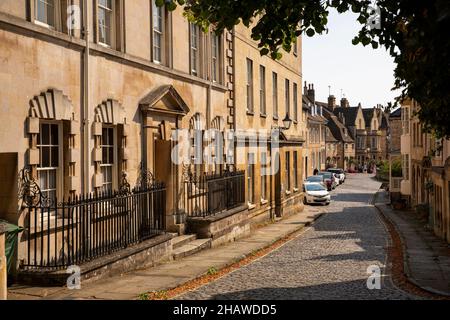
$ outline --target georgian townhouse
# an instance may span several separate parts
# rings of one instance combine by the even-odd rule
[[[401,147],[403,178],[401,182],[401,195],[411,207],[416,207],[420,210],[425,209],[428,217],[428,225],[434,230],[435,234],[450,243],[450,140],[437,139],[432,133],[426,133],[423,129],[422,125],[415,113],[421,108],[416,101],[408,98],[401,102],[401,120],[402,124]]]
[[[234,38],[235,65],[229,72],[234,72],[234,98],[230,103],[235,106],[235,122],[238,144],[243,146],[237,149],[238,156],[246,160],[238,162],[238,167],[246,172],[246,200],[249,210],[249,218],[256,222],[271,217],[291,214],[303,208],[302,200],[303,154],[307,121],[303,116],[302,107],[302,88],[301,37],[293,45],[291,53],[283,52],[282,60],[276,61],[268,57],[261,57],[257,43],[251,37],[251,30],[240,25],[235,27]],[[261,138],[267,142],[266,147],[254,148],[251,135],[258,131]],[[272,148],[268,140],[270,133],[277,131],[278,148]]]
[[[126,247],[135,248],[138,244],[153,254],[151,263],[157,260],[153,253],[170,255],[173,236],[191,233],[207,238],[204,246],[213,246],[249,234],[251,221],[267,219],[275,208],[278,215],[302,208],[301,180],[303,133],[307,123],[301,119],[301,41],[278,62],[261,56],[247,29],[237,25],[235,32],[215,33],[213,29],[205,32],[185,19],[181,6],[172,12],[156,5],[154,0],[71,0],[1,0],[0,8],[0,67],[2,122],[0,130],[0,218],[26,228],[20,235],[16,262],[19,270],[25,272],[58,271],[72,264],[81,264],[104,258]],[[279,170],[276,175],[261,178],[259,163],[264,155],[247,149],[244,163],[237,163],[237,150],[228,152],[237,143],[232,130],[265,129],[269,132],[275,127],[280,128]],[[230,237],[230,218],[236,225]],[[150,262],[136,260],[140,267]],[[183,141],[188,148],[177,149]],[[211,161],[204,163],[205,153]]]

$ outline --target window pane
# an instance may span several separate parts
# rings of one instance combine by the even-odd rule
[[[55,7],[54,0],[37,0],[36,3],[36,20],[54,27],[55,25]]]
[[[109,128],[108,131],[108,143],[110,146],[114,145],[114,132],[113,128]]]
[[[41,132],[40,137],[41,139],[40,144],[43,145],[49,145],[50,143],[50,126],[47,124],[42,124],[41,127]]]
[[[58,145],[59,138],[58,131],[58,125],[54,124],[52,125],[51,126],[51,144],[54,145]]]
[[[48,173],[48,185],[47,189],[56,189],[56,170],[49,170]]]
[[[59,161],[59,148],[57,147],[51,147],[51,167],[58,167]]]
[[[41,162],[40,167],[50,167],[50,147],[41,147]]]
[[[47,171],[40,171],[39,174],[39,185],[42,191],[48,188],[47,180]]]
[[[109,164],[113,164],[114,162],[114,147],[109,147],[108,150],[109,148],[108,162]]]

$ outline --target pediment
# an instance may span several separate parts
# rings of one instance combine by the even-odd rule
[[[144,97],[140,102],[140,107],[143,112],[154,112],[172,114],[186,115],[189,111],[189,108],[177,91],[172,85],[165,85],[157,88],[153,90]]]

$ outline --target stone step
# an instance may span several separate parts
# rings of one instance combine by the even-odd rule
[[[189,256],[198,252],[204,249],[208,249],[212,247],[211,246],[212,241],[209,237],[209,239],[200,239],[194,240],[178,248],[173,251],[173,258],[174,260],[178,260],[184,257]]]
[[[176,237],[172,239],[172,246],[173,250],[177,249],[197,239],[197,236],[194,234],[189,234],[191,235],[186,235],[176,236]]]

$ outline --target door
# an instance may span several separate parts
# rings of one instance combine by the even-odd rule
[[[166,140],[156,139],[154,146],[154,173],[156,181],[163,182],[166,188],[166,216],[174,214],[175,203],[174,198],[175,192],[174,188],[175,184],[175,177],[174,166],[171,159],[171,140]]]

